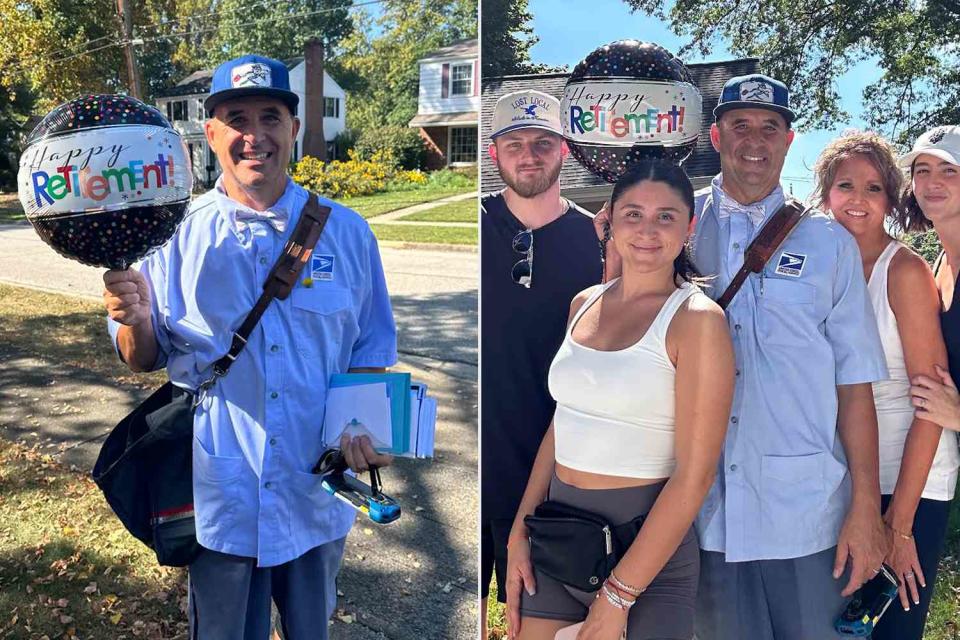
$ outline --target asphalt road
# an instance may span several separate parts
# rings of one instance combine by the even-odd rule
[[[387,491],[400,500],[405,513],[398,523],[383,528],[360,519],[349,536],[339,584],[341,612],[334,619],[331,636],[335,640],[391,640],[474,639],[477,633],[477,392],[477,256],[476,252],[380,248],[399,332],[402,369],[425,381],[440,401],[434,461],[400,460],[383,474]],[[0,435],[8,439],[38,442],[66,463],[90,469],[105,433],[145,395],[136,389],[119,387],[85,371],[15,353],[0,344]],[[100,299],[102,271],[58,257],[27,225],[0,225],[0,281]]]

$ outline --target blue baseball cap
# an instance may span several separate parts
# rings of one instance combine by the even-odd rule
[[[211,115],[216,106],[225,100],[249,96],[266,96],[276,98],[288,106],[292,114],[296,116],[299,97],[290,90],[288,69],[284,63],[267,57],[255,55],[245,55],[223,63],[214,72],[209,95],[204,102],[204,109]]]
[[[789,108],[789,91],[784,83],[762,74],[752,74],[732,78],[725,83],[719,101],[713,112],[717,120],[726,112],[734,109],[753,108],[767,109],[778,113],[784,117],[789,126],[797,115]]]

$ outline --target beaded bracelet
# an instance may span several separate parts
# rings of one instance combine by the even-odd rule
[[[647,587],[635,587],[627,584],[618,579],[612,570],[608,578],[615,587],[635,597],[637,597],[645,591]]]

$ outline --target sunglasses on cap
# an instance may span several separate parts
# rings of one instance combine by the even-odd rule
[[[514,264],[511,273],[514,283],[529,289],[532,283],[533,243],[533,231],[529,229],[525,229],[518,232],[513,239],[512,246],[514,251],[525,256]]]

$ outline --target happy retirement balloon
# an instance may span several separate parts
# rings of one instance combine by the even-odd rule
[[[169,241],[186,212],[192,187],[192,174],[183,140],[158,110],[134,98],[117,95],[89,95],[61,105],[49,113],[32,132],[20,160],[18,179],[19,198],[29,220],[43,240],[64,256],[92,266],[124,269]]]
[[[575,67],[568,80],[561,103],[561,117],[565,137],[574,157],[594,174],[610,182],[615,182],[631,164],[643,158],[656,157],[679,163],[688,157],[696,145],[701,126],[701,96],[684,64],[659,45],[632,40],[621,40],[596,49]]]

